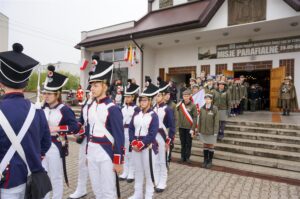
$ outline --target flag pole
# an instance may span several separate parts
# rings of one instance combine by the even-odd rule
[[[134,43],[139,49],[141,53],[141,88],[143,88],[144,84],[143,78],[144,74],[144,60],[143,62],[144,56],[143,49],[143,45],[140,46],[135,40],[132,34],[130,36],[131,39]]]
[[[40,78],[41,74],[40,67],[40,63],[37,68],[38,70],[38,76],[37,91],[37,96],[36,103],[35,104],[39,107],[41,107],[40,96]]]

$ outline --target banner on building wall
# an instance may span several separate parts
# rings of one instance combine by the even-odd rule
[[[205,48],[198,48],[198,59],[201,60],[208,59],[229,58],[250,56],[265,55],[283,53],[296,52],[300,51],[300,35],[295,37],[281,38],[256,41],[243,42],[239,43],[235,43],[222,45],[218,45],[209,49]]]
[[[295,52],[300,51],[300,36],[296,37],[284,38],[257,41],[240,43],[236,43],[223,45],[218,45],[217,48],[217,58],[227,58],[238,57],[251,56],[264,55],[273,54],[284,53]]]

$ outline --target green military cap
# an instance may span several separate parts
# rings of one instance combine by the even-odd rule
[[[191,95],[192,93],[190,89],[185,89],[187,90],[183,91],[183,95]]]

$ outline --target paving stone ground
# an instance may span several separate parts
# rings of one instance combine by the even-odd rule
[[[199,167],[191,167],[184,165],[172,163],[170,169],[167,189],[161,194],[155,194],[154,198],[161,199],[169,198],[170,199],[207,199],[205,198],[214,199],[290,199],[300,199],[300,186],[295,186],[277,182],[259,179],[251,177],[239,176],[239,175],[203,169]],[[74,143],[70,143],[70,155],[67,159],[68,163],[68,173],[70,184],[69,188],[65,186],[64,191],[64,199],[65,199],[76,189],[77,177],[78,145]],[[121,192],[122,199],[126,199],[133,194],[133,183],[129,184],[125,182],[120,182]],[[94,199],[90,183],[88,183],[88,195],[83,199]]]

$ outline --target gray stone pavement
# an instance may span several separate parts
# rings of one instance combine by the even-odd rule
[[[233,198],[242,199],[300,199],[300,186],[295,186],[277,182],[242,176],[221,172],[208,170],[197,167],[191,167],[174,163],[172,163],[170,169],[167,189],[161,194],[155,194],[154,198],[161,199],[169,198],[172,199],[178,198],[179,199],[200,199],[198,198],[204,199],[208,198],[215,199],[235,199]],[[78,145],[74,143],[70,143],[70,155],[67,159],[68,165],[68,173],[70,184],[69,188],[65,186],[64,191],[64,198],[66,198],[76,189],[77,177]],[[133,183],[129,184],[125,182],[121,182],[120,185],[122,198],[127,198],[133,194]],[[94,199],[94,196],[92,192],[90,183],[88,183],[88,194],[84,199]]]

